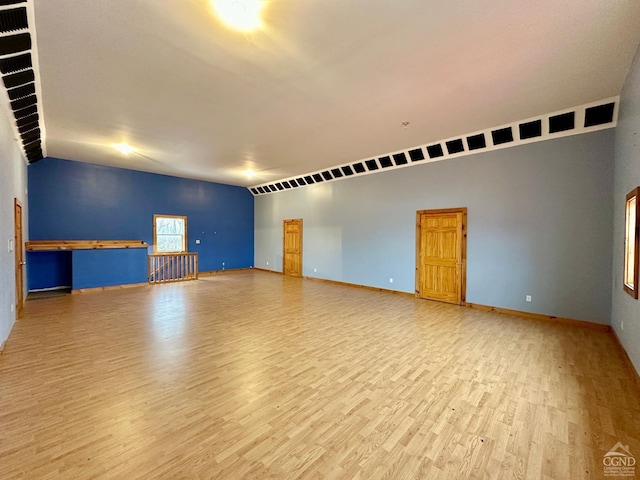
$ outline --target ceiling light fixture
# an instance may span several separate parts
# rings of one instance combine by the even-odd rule
[[[238,30],[246,32],[254,30],[261,26],[260,14],[263,4],[263,0],[212,0],[214,9],[219,18],[227,25]]]
[[[113,147],[122,153],[122,154],[127,155],[130,153],[135,152],[134,148],[129,145],[126,143],[121,143],[119,144],[114,144]]]
[[[245,172],[245,174],[249,179],[253,178],[256,174],[253,170],[249,169],[248,168]]]

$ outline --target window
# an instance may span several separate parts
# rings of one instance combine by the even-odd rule
[[[187,250],[187,241],[186,237],[187,225],[187,216],[154,215],[154,252],[158,253],[169,252],[167,253],[184,252]]]
[[[624,274],[624,290],[637,300],[638,296],[638,280],[639,268],[640,246],[640,211],[637,207],[638,194],[640,193],[640,187],[637,187],[626,196],[625,223]]]

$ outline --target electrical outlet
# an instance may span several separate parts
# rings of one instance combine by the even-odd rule
[[[196,243],[197,245],[201,243],[200,239],[196,239],[195,241],[195,245]]]
[[[13,250],[13,239],[9,239],[8,242],[8,251],[10,254]]]
[[[267,267],[269,264],[268,260],[266,263]]]
[[[530,295],[526,295],[526,302],[532,302],[532,296]]]
[[[15,312],[14,311],[14,303],[11,303],[10,308],[11,313]]]
[[[621,320],[620,325],[621,331],[625,330],[624,329],[624,322],[625,321]]]
[[[315,274],[317,272],[317,268],[314,268],[313,272],[314,271]]]
[[[389,278],[389,283],[393,283],[393,278]]]

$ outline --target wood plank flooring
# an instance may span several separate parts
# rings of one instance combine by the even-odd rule
[[[0,360],[0,479],[448,479],[603,479],[603,455],[620,440],[640,460],[640,393],[610,333],[552,324],[383,293],[253,271],[204,278],[194,282],[100,292],[28,301],[24,318],[16,324]]]

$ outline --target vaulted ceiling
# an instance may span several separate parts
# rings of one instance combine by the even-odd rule
[[[99,0],[35,0],[32,6],[39,81],[43,149],[48,156],[240,185],[255,185],[507,123],[618,95],[640,40],[640,3],[636,0],[537,0],[529,3],[510,0],[265,0],[261,29],[247,35],[224,26],[214,14],[209,0],[131,0],[119,2]],[[125,156],[112,147],[125,141],[137,150]],[[245,175],[249,168],[257,173],[253,179]]]

